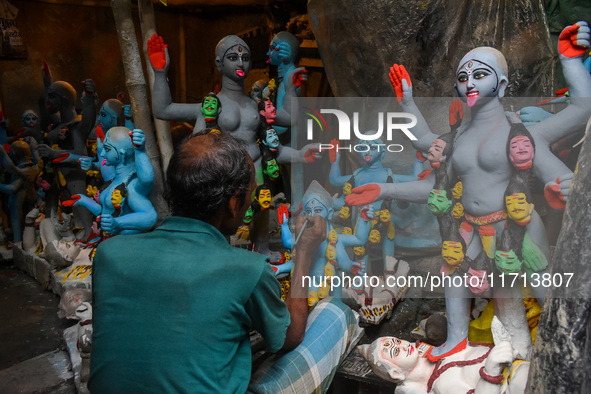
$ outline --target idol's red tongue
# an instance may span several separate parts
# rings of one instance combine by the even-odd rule
[[[371,159],[371,156],[365,156],[366,163],[367,161],[368,163]]]
[[[236,74],[241,77],[243,77],[245,75],[244,71],[239,69],[240,70],[236,70]]]
[[[107,162],[106,159],[103,159],[102,165],[105,166],[106,162]]]
[[[478,93],[476,92],[474,93],[469,93],[467,99],[467,103],[468,107],[473,107],[478,99]]]

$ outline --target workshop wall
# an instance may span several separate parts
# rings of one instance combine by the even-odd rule
[[[126,90],[124,72],[113,14],[108,1],[93,1],[94,6],[59,4],[55,2],[10,0],[11,4],[20,9],[16,20],[28,53],[28,59],[0,59],[0,106],[10,122],[9,133],[20,129],[20,116],[27,107],[38,110],[43,93],[42,68],[44,59],[49,64],[54,81],[63,80],[72,84],[80,94],[82,81],[89,77],[95,81],[101,102]],[[156,29],[168,45],[171,62],[169,76],[173,99],[177,102],[189,102],[200,102],[203,96],[212,90],[222,80],[214,65],[214,52],[217,42],[226,35],[253,32],[254,37],[245,39],[249,45],[253,44],[253,57],[261,59],[272,36],[273,15],[266,10],[250,7],[238,7],[204,11],[166,7],[155,3]],[[180,87],[180,54],[181,46],[179,36],[184,31],[186,58],[186,93]],[[268,77],[267,67],[259,61],[245,83],[246,91],[258,79]],[[138,9],[132,6],[137,37],[141,40]],[[127,93],[123,101],[129,103]]]

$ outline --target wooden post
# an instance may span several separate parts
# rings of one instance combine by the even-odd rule
[[[544,304],[533,352],[526,394],[554,394],[587,393],[591,392],[591,198],[591,140],[588,123],[586,135],[575,171],[574,183],[566,208],[561,232],[558,240],[552,267],[552,278],[562,279],[562,285],[558,288],[550,290]],[[569,274],[574,274],[566,290],[566,279]]]

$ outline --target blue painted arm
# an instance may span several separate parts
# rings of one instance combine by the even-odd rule
[[[151,192],[154,180],[154,169],[145,149],[145,133],[140,129],[135,129],[131,132],[132,142],[135,148],[135,160],[136,172],[142,189],[141,193],[147,196]]]
[[[93,215],[98,216],[100,215],[102,210],[102,206],[94,200],[86,196],[79,194],[73,195],[71,200],[62,201],[62,205],[67,206],[82,206],[89,210]]]
[[[124,105],[124,109],[125,127],[126,127],[131,130],[134,130],[133,116],[131,108],[131,105]]]
[[[360,220],[359,220],[355,230],[355,234],[347,235],[340,234],[338,240],[343,243],[343,246],[358,246],[363,245],[367,242],[370,230],[371,230],[371,225],[370,221],[373,217],[374,212],[372,207],[369,205],[361,210],[360,216]]]
[[[85,156],[80,155],[63,151],[62,153],[59,153],[58,157],[52,160],[53,163],[80,163],[81,159],[86,157]]]
[[[132,212],[124,214],[116,218],[109,214],[101,214],[101,228],[109,234],[130,234],[150,230],[157,220],[157,214],[151,202],[140,190],[142,188],[138,181],[132,181],[128,186],[128,195],[126,199],[126,203]]]
[[[292,247],[292,234],[288,224],[287,214],[283,214],[283,220],[281,224],[280,223],[281,231],[281,236],[282,242],[285,248],[291,249]]]

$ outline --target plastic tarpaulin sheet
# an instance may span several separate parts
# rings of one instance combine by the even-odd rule
[[[542,0],[365,0],[310,0],[307,5],[312,27],[332,90],[337,97],[381,97],[394,95],[387,74],[393,63],[403,64],[411,75],[414,96],[432,97],[453,96],[456,70],[459,60],[471,49],[481,46],[493,46],[505,55],[509,68],[509,86],[506,92],[507,96],[551,96],[556,88],[554,84],[555,65],[558,61],[556,49],[552,47]]]
[[[581,21],[591,21],[591,3],[587,0],[544,0],[550,27],[550,32],[556,37],[565,26]]]

